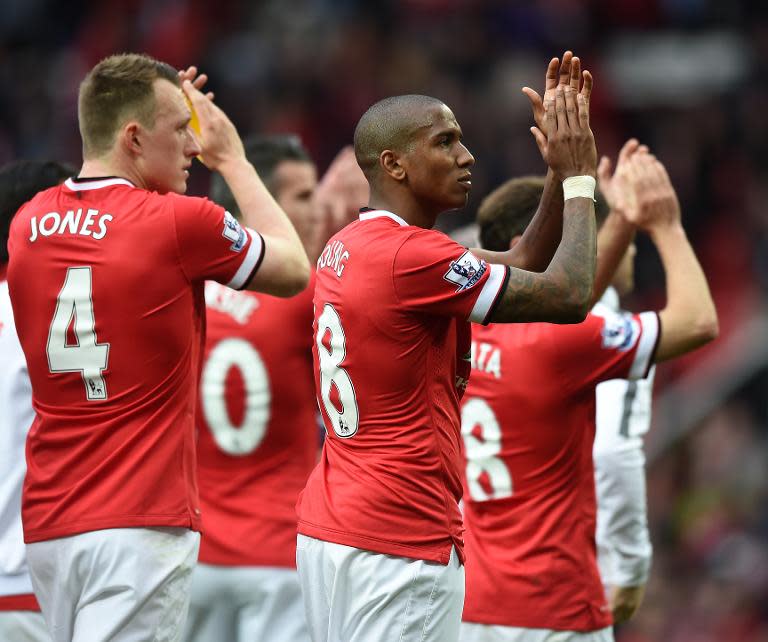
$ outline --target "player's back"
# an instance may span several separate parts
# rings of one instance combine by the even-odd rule
[[[317,459],[318,433],[311,350],[312,336],[312,283],[300,296],[284,299],[253,292],[237,292],[211,281],[206,284],[207,335],[200,386],[198,421],[198,476],[202,509],[205,516],[205,532],[201,541],[200,562],[216,565],[295,567],[296,524],[295,503]]]
[[[473,332],[472,376],[462,405],[462,428],[467,456],[465,510],[467,529],[467,592],[464,619],[472,622],[544,629],[595,630],[611,624],[595,560],[595,493],[592,462],[592,446],[595,430],[595,385],[602,380],[646,368],[654,348],[656,326],[648,320],[648,332],[640,317],[601,317],[591,314],[583,324],[560,326],[542,323],[487,326]],[[493,597],[501,589],[510,599],[502,606]]]
[[[458,402],[468,371],[469,327],[467,321],[476,307],[481,321],[488,312],[506,275],[503,267],[495,272],[487,294],[488,305],[475,304],[491,277],[485,265],[441,233],[410,226],[393,213],[369,212],[333,236],[318,262],[315,296],[315,360],[318,401],[328,433],[320,463],[313,473],[299,503],[299,531],[306,535],[382,553],[447,562],[454,544],[461,556],[461,519],[457,505],[461,493]]]
[[[205,201],[171,194],[163,196],[136,188],[123,179],[69,181],[41,193],[23,207],[13,221],[10,238],[9,284],[20,338],[28,362],[36,417],[27,445],[28,470],[24,503],[25,538],[32,541],[104,528],[155,525],[197,527],[200,520],[194,476],[193,416],[201,332],[204,321],[201,271],[213,272],[210,253],[200,249],[200,237],[212,234],[210,247],[229,243],[224,211]],[[226,257],[218,255],[220,271]]]

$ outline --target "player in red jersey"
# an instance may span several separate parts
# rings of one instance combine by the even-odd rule
[[[713,339],[717,333],[717,316],[704,275],[682,229],[678,201],[663,166],[649,153],[633,153],[622,169],[623,188],[638,204],[625,212],[630,221],[647,231],[659,251],[666,274],[668,303],[660,313],[619,314],[606,309],[589,315],[583,324],[568,326],[532,324],[514,326],[490,325],[473,333],[472,377],[462,404],[462,427],[466,456],[467,591],[461,642],[531,642],[564,641],[597,642],[612,640],[611,617],[595,559],[595,489],[592,454],[595,425],[595,388],[599,382],[615,378],[635,379],[644,377],[652,363],[681,355]],[[520,190],[522,181],[511,181],[486,198],[478,213],[482,245],[497,249],[512,246],[531,218],[530,208],[521,207]]]
[[[469,374],[470,322],[537,320],[577,323],[586,314],[594,273],[595,240],[593,194],[596,154],[588,120],[589,74],[585,72],[583,89],[579,62],[568,51],[561,66],[556,58],[548,66],[548,96],[533,105],[545,115],[534,134],[550,171],[539,214],[521,246],[507,252],[470,251],[431,229],[439,213],[465,205],[474,159],[463,144],[460,126],[449,108],[433,97],[399,96],[376,103],[361,117],[355,132],[355,153],[371,187],[370,205],[359,218],[332,237],[316,264],[314,353],[319,404],[328,435],[320,460],[299,500],[297,562],[312,640],[426,640],[448,642],[458,637],[464,590],[462,520],[458,505],[461,494],[459,402]],[[569,187],[564,206],[559,185],[564,179]],[[587,183],[572,193],[572,184]]]
[[[39,191],[58,184],[77,172],[74,167],[51,161],[17,161],[0,168],[0,360],[4,366],[0,370],[0,640],[25,640],[31,642],[42,642],[50,640],[39,606],[33,592],[23,540],[21,517],[21,490],[26,467],[24,451],[27,433],[34,417],[28,371],[16,330],[5,276],[8,261],[7,244],[10,223],[16,211]]]
[[[143,55],[125,54],[104,59],[89,72],[79,91],[79,119],[85,157],[80,176],[39,194],[16,213],[10,232],[8,282],[20,340],[28,363],[36,415],[27,443],[27,472],[22,506],[25,538],[34,588],[54,640],[177,639],[187,611],[190,573],[197,556],[201,520],[195,474],[194,424],[198,368],[204,325],[203,281],[207,280],[291,296],[306,286],[308,261],[294,230],[245,158],[242,144],[233,123],[197,88],[203,81],[192,67],[180,77],[173,68]],[[224,176],[244,214],[245,228],[220,207],[204,199],[182,197],[191,160],[200,153],[206,164]],[[193,136],[185,93],[197,112],[203,138]]]
[[[207,337],[200,388],[198,466],[201,506],[206,518],[198,565],[194,572],[186,640],[205,642],[209,640],[297,642],[309,639],[296,569],[296,500],[317,460],[318,439],[311,350],[312,338],[312,287],[291,300],[231,290],[213,282],[206,283]],[[246,142],[246,155],[297,230],[309,255],[315,257],[319,224],[316,167],[296,136],[271,136]],[[218,174],[213,177],[211,198],[232,212],[240,214],[229,189]],[[342,152],[329,170],[331,180],[347,156]],[[366,184],[356,164],[353,169]]]

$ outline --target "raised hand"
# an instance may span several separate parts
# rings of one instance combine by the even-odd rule
[[[681,215],[678,198],[664,166],[656,157],[649,153],[636,153],[613,175],[619,183],[622,192],[626,198],[626,208],[622,211],[627,221],[648,232],[659,226],[668,226],[680,223]]]
[[[202,149],[200,156],[203,163],[211,170],[217,170],[222,164],[232,160],[241,160],[245,158],[245,154],[242,141],[234,125],[228,117],[213,101],[210,96],[202,93],[190,79],[186,78],[182,81],[182,89],[197,116],[199,127],[199,143]]]
[[[634,137],[624,143],[619,153],[615,170],[611,159],[607,156],[602,156],[597,168],[597,174],[599,189],[611,209],[624,209],[626,198],[621,187],[620,175],[630,158],[636,153],[648,153],[648,147],[639,143]]]
[[[199,75],[197,66],[189,66],[187,69],[178,71],[179,77],[182,83],[186,80],[189,80],[196,89],[202,92],[202,89],[208,80],[207,74],[201,73]],[[205,93],[205,97],[212,101],[214,97],[214,93],[209,91]]]
[[[562,87],[558,86],[555,90],[555,100],[546,102],[544,118],[546,134],[540,127],[536,126],[531,129],[543,158],[555,175],[562,180],[570,176],[585,175],[596,176],[597,155],[594,137],[589,124],[589,112],[587,96],[582,92],[578,92],[570,83]]]
[[[530,101],[536,126],[546,135],[545,107],[547,103],[555,101],[556,89],[569,86],[577,92],[582,93],[588,108],[592,89],[592,76],[586,71],[582,74],[581,70],[580,59],[574,56],[570,50],[563,53],[562,64],[558,58],[552,58],[547,68],[545,79],[545,89],[543,98],[534,90],[527,86],[522,88],[522,92],[527,96]],[[583,85],[580,84],[583,78]]]

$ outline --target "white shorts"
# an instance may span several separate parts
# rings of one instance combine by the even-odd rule
[[[578,632],[504,626],[462,622],[460,642],[614,642],[613,629],[609,627],[589,632]]]
[[[184,528],[127,528],[94,531],[72,536],[27,544],[27,555],[34,590],[54,642],[135,642],[149,640],[156,642],[176,641],[180,639],[187,613],[192,569],[196,562],[200,538],[199,534]]]
[[[50,642],[51,638],[49,634],[43,617],[41,613],[36,611],[0,611],[0,641],[6,642]]]
[[[310,642],[309,634],[305,618],[298,575],[294,569],[267,567],[231,567],[200,564],[193,570],[190,606],[184,638],[187,642],[254,642]]]
[[[453,549],[448,565],[376,553],[299,535],[297,541],[297,563],[307,620],[313,642],[375,642],[394,640],[398,642],[457,642],[464,597],[464,569]]]

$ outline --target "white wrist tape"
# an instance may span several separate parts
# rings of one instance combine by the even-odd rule
[[[587,175],[569,177],[563,180],[563,186],[564,200],[582,197],[594,200],[594,194],[596,186],[596,181],[594,177]]]

